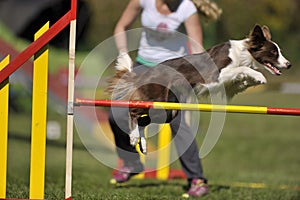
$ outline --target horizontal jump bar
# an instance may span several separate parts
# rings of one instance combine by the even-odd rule
[[[101,100],[81,99],[77,98],[74,104],[76,106],[92,106],[115,107],[139,108],[147,108],[147,109],[151,108],[155,109],[186,110],[194,111],[217,112],[239,113],[258,114],[281,115],[287,115],[300,116],[300,108],[275,108],[260,106],[249,106],[227,105],[200,104],[179,103],[169,102],[153,102],[135,101],[105,100]]]

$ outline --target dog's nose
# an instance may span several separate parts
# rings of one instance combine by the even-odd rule
[[[287,62],[286,63],[287,69],[291,68],[292,66],[292,65],[289,61]]]

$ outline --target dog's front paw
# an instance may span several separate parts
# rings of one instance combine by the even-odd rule
[[[255,82],[259,85],[260,84],[266,84],[267,82],[266,78],[263,76],[264,75],[258,72],[254,77],[253,77]]]
[[[263,74],[257,71],[251,69],[250,68],[248,72],[247,72],[244,80],[247,81],[247,82],[249,86],[253,86],[257,85],[266,84],[267,82],[267,81]]]
[[[255,85],[266,84],[267,82],[267,81],[263,74],[257,71],[247,67],[240,67],[239,69],[240,71],[241,72],[236,75],[235,79],[239,81],[247,81],[249,86]]]

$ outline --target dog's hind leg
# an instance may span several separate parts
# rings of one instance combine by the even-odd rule
[[[131,130],[133,130],[129,133],[130,143],[131,145],[135,147],[138,143],[139,145],[140,150],[143,154],[147,154],[147,149],[145,133],[145,126],[139,126],[136,119],[132,120],[131,121]]]
[[[147,154],[147,145],[146,141],[145,128],[147,127],[139,127],[140,137],[139,144],[140,150],[143,154]]]

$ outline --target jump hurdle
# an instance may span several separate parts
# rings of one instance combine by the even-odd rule
[[[138,108],[157,109],[189,110],[192,111],[217,112],[235,113],[254,114],[281,115],[300,116],[300,108],[277,108],[258,106],[248,106],[226,105],[199,104],[178,103],[162,102],[153,102],[131,101],[124,101],[102,100],[83,99],[77,98],[74,103],[74,106],[88,106],[111,107]],[[167,147],[171,140],[171,132],[170,128],[168,124],[164,124],[162,130],[158,134],[158,149],[161,149],[157,162],[157,168],[153,170],[142,173],[136,176],[139,178],[155,178],[163,180],[166,180],[173,177],[178,178],[185,178],[185,174],[181,171],[175,171],[169,168],[170,147]],[[141,161],[145,163],[145,157],[140,151]]]
[[[83,99],[77,98],[74,104],[76,106],[92,106],[115,107],[139,108],[165,109],[197,111],[212,112],[242,113],[249,114],[256,114],[279,115],[283,115],[300,116],[300,108],[277,108],[261,106],[249,106],[227,105],[223,105],[201,104],[175,103],[167,102],[153,102],[131,101],[123,101],[117,100],[119,101],[107,100],[101,100]]]
[[[9,77],[27,61],[34,55],[33,89],[32,107],[32,133],[31,150],[30,173],[29,199],[44,199],[45,168],[46,132],[47,95],[48,59],[48,53],[47,44],[60,32],[68,25],[70,24],[70,40],[69,63],[70,68],[74,70],[75,56],[76,15],[77,9],[77,0],[70,0],[71,8],[68,12],[49,28],[49,22],[44,26],[36,34],[33,42],[15,58],[10,62],[9,56],[2,60],[0,64],[0,101],[1,105],[0,110],[0,125],[1,129],[0,140],[0,157],[1,161],[0,170],[0,199],[6,199],[7,163],[8,120]],[[65,199],[71,199],[71,187],[72,153],[70,150],[73,142],[72,135],[68,135],[67,141],[72,141],[67,144],[67,148],[66,163],[66,182]]]

